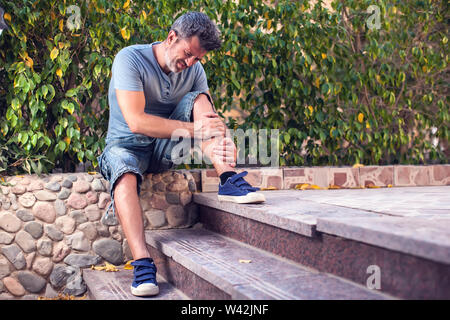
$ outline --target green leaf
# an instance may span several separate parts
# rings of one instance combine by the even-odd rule
[[[78,89],[76,88],[72,88],[74,89],[70,89],[66,92],[65,96],[68,97],[72,97],[76,95],[77,95]]]
[[[18,111],[20,107],[20,103],[18,98],[14,98],[11,102],[11,106],[14,111]]]
[[[291,137],[289,133],[285,133],[284,136],[284,140],[286,144],[289,144]]]
[[[66,143],[63,141],[59,141],[57,147],[58,145],[58,149],[62,152],[64,152],[64,151],[66,147]]]

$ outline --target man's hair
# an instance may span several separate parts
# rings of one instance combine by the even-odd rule
[[[199,37],[200,45],[203,49],[207,51],[211,51],[220,48],[222,44],[220,37],[220,32],[217,27],[209,18],[206,14],[199,12],[188,12],[178,18],[173,24],[171,28],[181,39],[187,39],[195,36]]]

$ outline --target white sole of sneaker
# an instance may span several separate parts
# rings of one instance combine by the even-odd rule
[[[150,283],[144,283],[142,284],[135,288],[136,287],[131,286],[131,293],[136,296],[153,296],[159,294],[159,287],[154,284]]]
[[[251,192],[244,196],[234,196],[218,195],[218,200],[221,201],[225,201],[243,204],[252,203],[260,203],[265,201],[265,197],[263,194],[255,192]]]

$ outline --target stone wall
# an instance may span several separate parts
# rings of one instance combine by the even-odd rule
[[[111,211],[106,219],[104,214],[110,203],[109,184],[100,174],[74,173],[72,174],[52,174],[39,177],[35,175],[7,177],[0,187],[0,299],[48,297],[60,293],[74,295],[82,295],[87,290],[82,277],[82,268],[107,262],[119,265],[132,258],[121,228]],[[190,171],[170,171],[160,174],[150,174],[144,179],[141,189],[141,203],[144,213],[144,224],[147,229],[179,228],[188,227],[195,223],[197,214],[196,206],[192,202],[192,192],[196,191],[196,182]]]

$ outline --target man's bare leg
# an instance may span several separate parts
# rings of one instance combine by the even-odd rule
[[[208,157],[211,161],[219,177],[223,172],[230,171],[236,171],[234,167],[218,158],[214,156],[213,152],[214,146],[218,146],[218,142],[217,138],[213,138],[206,140],[202,141],[201,146],[202,153]],[[210,112],[214,112],[213,107],[208,99],[205,94],[201,94],[195,99],[193,110],[193,114],[194,122],[204,119],[204,114]]]
[[[131,251],[134,260],[150,257],[145,240],[143,220],[142,210],[137,192],[137,176],[133,173],[126,173],[120,177],[116,183],[114,194],[114,200],[117,214],[124,233]]]

